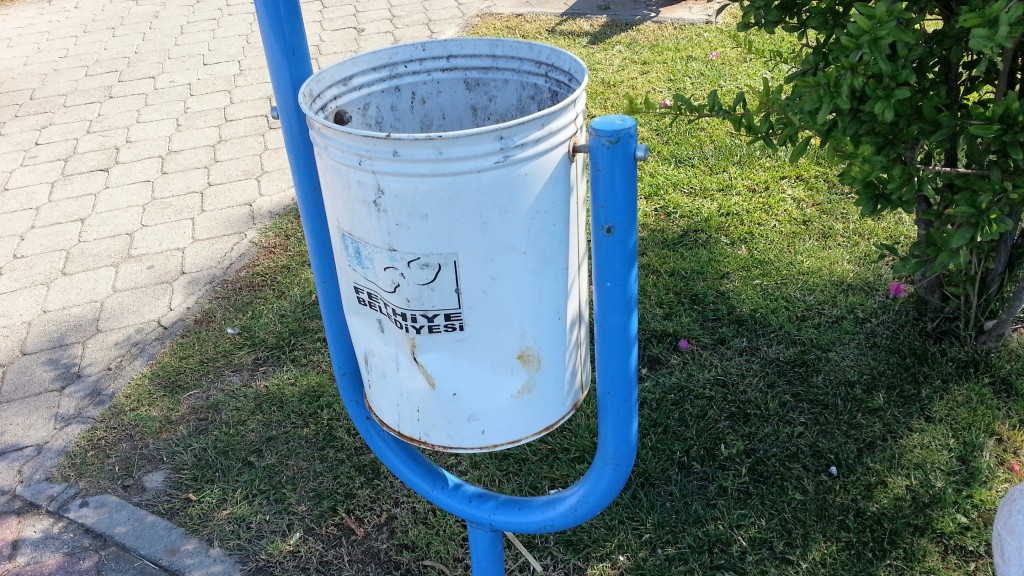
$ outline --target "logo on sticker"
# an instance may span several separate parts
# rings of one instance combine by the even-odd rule
[[[357,304],[384,316],[397,329],[409,334],[438,334],[464,331],[457,258],[457,254],[420,254],[395,251],[369,244],[343,232],[342,239],[348,267],[359,277],[352,285]]]

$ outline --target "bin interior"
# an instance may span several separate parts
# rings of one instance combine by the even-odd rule
[[[415,134],[452,132],[487,127],[523,118],[552,107],[571,97],[584,80],[550,63],[528,60],[512,59],[507,62],[482,66],[448,61],[446,66],[420,66],[410,72],[408,65],[390,74],[380,69],[371,82],[360,84],[349,78],[325,88],[312,104],[311,109],[327,121],[356,130],[386,134]]]

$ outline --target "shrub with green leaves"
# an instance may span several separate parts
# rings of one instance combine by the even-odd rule
[[[859,208],[868,216],[899,209],[915,215],[917,239],[908,247],[879,246],[899,259],[894,272],[913,277],[917,292],[933,314],[958,321],[962,331],[987,347],[1000,343],[1024,305],[1024,233],[1020,224],[1024,205],[1024,120],[1021,98],[1024,87],[1024,0],[935,0],[897,1],[733,0],[741,8],[738,30],[792,33],[801,44],[792,54],[771,54],[786,67],[776,81],[766,75],[762,85],[723,100],[716,90],[699,103],[682,93],[661,104],[646,100],[632,109],[677,114],[693,119],[717,117],[769,147],[792,146],[791,161],[797,161],[812,145],[822,147],[840,168],[841,181],[855,191]]]

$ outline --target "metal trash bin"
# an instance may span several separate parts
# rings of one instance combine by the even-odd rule
[[[322,69],[303,84],[299,99],[309,125],[329,223],[345,315],[359,363],[367,404],[379,423],[394,434],[421,447],[454,452],[484,452],[516,446],[549,432],[567,419],[585,398],[591,380],[584,163],[572,150],[584,138],[586,67],[577,57],[549,45],[505,39],[452,39],[405,44],[362,54]]]

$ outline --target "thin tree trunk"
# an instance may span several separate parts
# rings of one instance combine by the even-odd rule
[[[997,294],[1002,286],[1008,270],[1013,249],[1018,237],[1018,232],[1023,210],[1018,208],[1010,215],[1013,225],[1011,229],[999,237],[995,256],[992,267],[986,280],[985,298],[991,298]]]
[[[934,316],[941,315],[945,307],[945,294],[941,275],[927,275],[927,266],[916,273],[914,277],[915,290],[918,295],[924,299],[928,306],[929,313]],[[918,194],[915,209],[915,221],[918,241],[923,241],[934,225],[934,221],[924,215],[932,206],[930,201],[924,194]]]
[[[1008,333],[1016,316],[1024,309],[1024,278],[1021,278],[1011,296],[1009,302],[995,323],[986,330],[978,339],[978,344],[983,347],[994,347],[1001,343]]]

